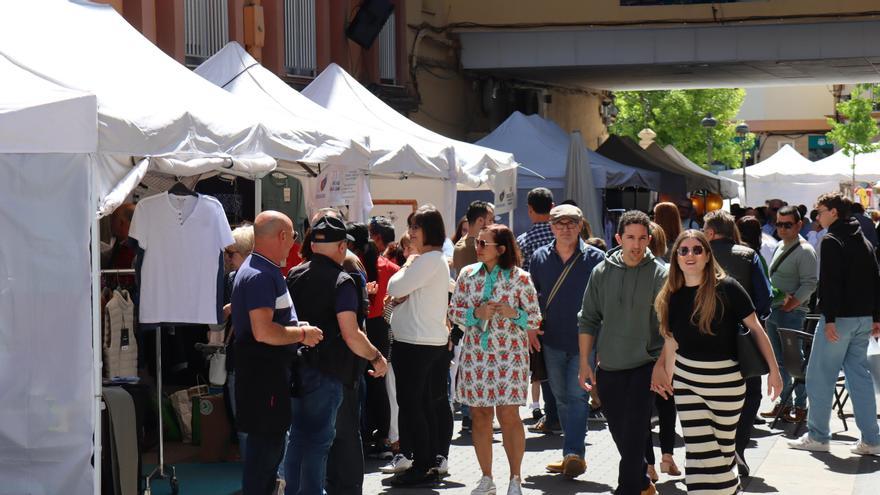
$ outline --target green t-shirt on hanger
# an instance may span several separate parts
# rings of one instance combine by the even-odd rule
[[[274,210],[284,213],[293,221],[295,230],[301,235],[303,234],[303,222],[308,219],[305,204],[303,187],[298,179],[277,172],[273,172],[261,179],[262,183],[262,193],[261,202],[263,210]]]

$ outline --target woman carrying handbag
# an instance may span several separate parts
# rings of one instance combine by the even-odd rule
[[[768,393],[774,400],[781,389],[781,376],[768,337],[759,322],[750,299],[744,289],[734,280],[726,275],[715,260],[708,241],[702,232],[689,230],[679,235],[673,247],[667,280],[654,303],[665,340],[663,351],[653,371],[651,389],[665,398],[673,395],[682,426],[686,449],[685,481],[689,492],[698,490],[718,494],[736,494],[740,489],[735,457],[735,434],[745,396],[745,383],[738,359],[739,324],[748,327],[760,353],[769,365]]]

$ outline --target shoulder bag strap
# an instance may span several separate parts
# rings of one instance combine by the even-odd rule
[[[800,240],[783,253],[773,264],[768,271],[770,276],[772,276],[781,264],[796,248],[800,246]]]
[[[545,305],[545,315],[550,304],[555,297],[562,284],[574,265],[576,264],[579,257],[580,252],[576,251],[573,255],[573,260],[567,263],[550,292],[547,301]]]

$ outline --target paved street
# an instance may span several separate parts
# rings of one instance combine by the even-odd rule
[[[850,444],[857,440],[858,431],[852,418],[848,418],[849,432],[843,431],[843,424],[835,417],[830,424],[835,435],[831,454],[816,454],[788,449],[785,443],[795,426],[790,424],[784,434],[781,430],[770,431],[767,425],[757,426],[753,438],[757,445],[747,451],[747,458],[754,475],[745,483],[745,493],[876,495],[880,489],[880,457],[863,457],[849,453]],[[526,450],[523,468],[524,494],[540,494],[611,493],[616,485],[618,454],[605,424],[591,423],[587,441],[587,473],[572,481],[546,472],[543,466],[558,459],[562,441],[560,436],[547,436],[526,432]],[[450,495],[469,494],[481,475],[469,436],[460,434],[460,422],[457,416],[449,462],[450,476],[433,488],[409,489],[394,489],[382,485],[380,481],[388,476],[378,472],[379,461],[368,461],[364,489],[365,494],[395,493],[402,494],[431,494]],[[509,476],[500,434],[496,432],[494,448],[494,477],[500,495],[505,495]],[[662,474],[657,487],[661,495],[685,495],[684,476],[673,478]],[[679,436],[674,453],[679,467],[684,468],[684,446]],[[530,412],[523,407],[522,416],[530,419]],[[766,400],[761,411],[770,407]],[[654,432],[655,446],[660,445]],[[659,460],[659,447],[654,448]]]

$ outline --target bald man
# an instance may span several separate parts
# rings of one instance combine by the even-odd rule
[[[238,430],[248,434],[242,477],[242,494],[247,495],[267,495],[274,492],[277,470],[284,452],[285,434],[291,422],[290,386],[292,379],[292,363],[300,346],[315,346],[324,338],[321,330],[304,322],[299,324],[287,286],[280,272],[280,264],[284,262],[294,240],[293,225],[287,215],[274,211],[264,211],[254,221],[254,250],[244,261],[235,276],[231,298],[233,327],[235,332],[235,394]]]

